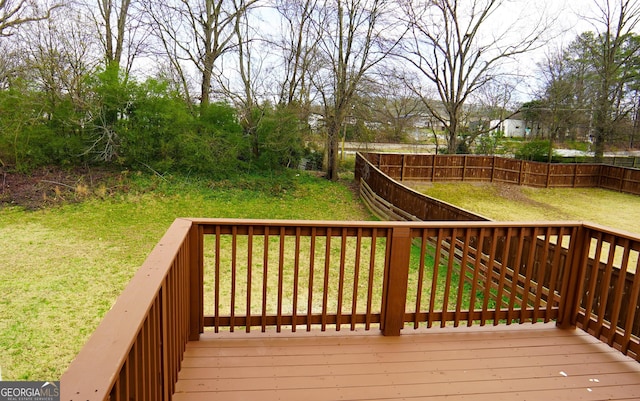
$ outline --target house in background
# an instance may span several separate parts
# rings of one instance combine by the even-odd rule
[[[503,121],[497,120],[490,120],[490,127],[492,127],[492,132],[498,131],[498,130],[503,132],[505,137],[527,137],[530,132],[526,127],[526,122],[522,120],[512,119],[507,119]]]

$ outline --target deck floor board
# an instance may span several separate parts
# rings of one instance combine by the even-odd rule
[[[199,341],[188,344],[173,400],[180,401],[223,399],[228,400],[399,400],[461,400],[623,400],[640,399],[640,364],[580,330],[560,330],[551,324],[453,328],[422,330],[405,330],[400,337],[383,337],[376,331],[356,332],[340,331],[288,333],[204,333]]]

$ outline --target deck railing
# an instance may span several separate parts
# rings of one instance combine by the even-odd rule
[[[457,222],[441,223],[339,222],[179,219],[173,224],[61,379],[62,400],[170,400],[187,340],[197,340],[203,330],[305,330],[380,329],[384,335],[399,335],[402,330],[428,329],[434,326],[529,324],[556,320],[560,327],[577,326],[637,359],[640,355],[638,303],[640,281],[634,273],[638,266],[640,238],[597,226],[579,223],[518,224],[487,222]]]

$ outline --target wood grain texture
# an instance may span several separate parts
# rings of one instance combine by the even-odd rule
[[[550,324],[490,327],[450,327],[416,331],[405,329],[400,337],[386,337],[371,331],[339,332],[260,333],[242,334],[205,332],[199,342],[190,342],[187,348],[173,399],[179,401],[223,399],[228,400],[396,400],[400,399],[431,400],[591,400],[611,399],[616,400],[636,399],[640,393],[640,364],[616,351],[581,330],[561,330]]]

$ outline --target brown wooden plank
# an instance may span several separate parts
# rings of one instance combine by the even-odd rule
[[[584,388],[595,388],[606,385],[619,385],[636,384],[640,376],[639,371],[573,375],[565,376],[556,370],[540,369],[538,374],[532,374],[530,369],[492,369],[473,371],[440,371],[432,370],[419,372],[387,373],[369,374],[363,375],[359,373],[333,376],[302,376],[245,378],[241,376],[233,379],[182,379],[176,389],[177,392],[197,391],[224,392],[241,391],[250,387],[273,391],[303,389],[314,392],[328,387],[346,389],[355,386],[369,388],[374,387],[383,392],[388,390],[380,388],[386,382],[393,392],[399,387],[422,386],[443,395],[461,394],[483,390],[487,392],[525,391],[535,390],[540,387],[550,389],[561,387]],[[476,387],[468,390],[454,389],[452,385],[462,383]],[[491,383],[498,383],[494,388],[489,387]],[[495,387],[501,387],[498,391]]]
[[[495,339],[477,339],[461,336],[454,333],[453,337],[461,337],[454,343],[443,341],[416,342],[382,343],[357,343],[345,345],[341,344],[316,344],[315,339],[311,345],[309,341],[296,346],[286,344],[278,345],[270,345],[269,342],[247,347],[238,347],[232,344],[225,347],[191,347],[185,352],[185,357],[194,358],[215,356],[222,358],[249,357],[263,354],[254,350],[258,348],[264,348],[268,346],[270,356],[298,355],[310,352],[306,348],[312,345],[316,349],[322,349],[322,355],[339,354],[396,353],[429,352],[445,350],[469,350],[531,347],[551,347],[549,338],[544,337],[522,338],[513,339],[509,338]],[[552,338],[552,346],[561,346],[599,344],[598,340],[594,338],[588,342],[574,336]],[[592,352],[598,352],[602,349],[593,349]],[[548,351],[542,351],[542,354],[547,355]],[[603,349],[609,353],[609,347]],[[461,340],[466,342],[460,345]]]
[[[391,385],[379,382],[374,385],[367,383],[353,382],[347,387],[335,386],[325,383],[325,387],[313,388],[314,379],[298,380],[298,388],[281,388],[277,385],[280,381],[275,378],[266,381],[273,385],[266,389],[221,391],[218,395],[221,399],[300,400],[359,400],[386,399],[436,397],[451,397],[457,400],[459,396],[473,396],[477,400],[495,400],[497,395],[504,399],[536,399],[542,391],[552,395],[559,390],[572,390],[572,395],[566,394],[568,400],[585,399],[599,400],[633,396],[640,387],[637,383],[638,373],[603,375],[599,382],[589,381],[589,377],[562,377],[550,378],[481,380],[447,381],[428,383],[423,382],[397,385]],[[174,399],[197,400],[211,399],[212,393],[205,390],[191,393],[185,398],[180,398],[180,393],[176,393]],[[553,401],[559,399],[552,396]]]
[[[437,400],[447,397],[458,400],[511,400],[564,399],[568,400],[633,399],[640,389],[640,364],[604,344],[581,330],[559,330],[550,324],[485,327],[466,327],[408,331],[399,337],[385,337],[373,332],[351,332],[255,333],[248,335],[233,333],[204,333],[201,341],[189,343],[174,397],[177,401],[220,399],[303,400],[329,400],[414,399]]]
[[[450,372],[460,369],[460,363],[454,360],[440,362],[436,367],[431,361],[420,361],[412,363],[400,362],[373,364],[312,365],[303,366],[235,367],[210,367],[206,366],[184,367],[180,375],[180,380],[205,379],[227,379],[242,378],[246,379],[270,377],[298,377],[306,375],[329,377],[358,374],[364,375],[390,373],[399,374],[434,371],[434,367],[439,372]],[[545,375],[554,377],[562,372],[572,376],[581,375],[595,376],[606,373],[626,373],[638,371],[638,363],[630,360],[625,362],[613,361],[609,358],[604,358],[597,355],[585,354],[574,357],[569,364],[566,359],[556,356],[538,356],[531,358],[496,358],[488,360],[476,360],[472,366],[467,366],[465,372],[469,375],[484,375],[488,374],[494,377],[498,375],[518,377],[526,376],[535,377],[541,377]]]

